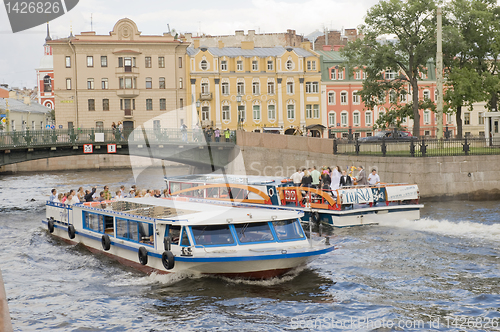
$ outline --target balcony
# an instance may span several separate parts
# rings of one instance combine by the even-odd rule
[[[139,90],[137,89],[121,89],[117,90],[117,96],[120,97],[137,97],[139,94]]]
[[[139,68],[137,67],[125,66],[123,67],[115,67],[115,73],[118,74],[139,74]]]
[[[213,127],[213,121],[209,120],[201,120],[201,123],[202,127]]]
[[[133,116],[133,110],[131,109],[124,109],[124,117],[127,118],[132,118]]]
[[[202,93],[204,92],[200,93],[200,95],[199,100],[202,101],[211,101],[212,99],[212,94],[213,93],[209,92]]]

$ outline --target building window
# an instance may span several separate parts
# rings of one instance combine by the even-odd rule
[[[87,81],[87,89],[89,90],[93,90],[94,88],[94,79],[92,78],[88,78]]]
[[[99,131],[99,132],[103,130],[104,128],[104,123],[101,121],[96,121],[95,128],[96,126],[97,131]]]
[[[225,60],[221,60],[221,71],[226,71],[228,70],[227,61]]]
[[[243,95],[245,94],[244,83],[245,82],[238,82],[237,85],[237,94],[239,95]]]
[[[331,127],[335,127],[336,125],[336,113],[334,112],[330,112],[328,115],[329,126]]]
[[[178,67],[181,68],[182,68],[183,63],[182,58],[183,57],[178,57]]]
[[[395,72],[391,70],[386,70],[385,73],[385,79],[388,80],[394,80],[396,77],[396,72]]]
[[[470,112],[464,112],[464,125],[470,125]]]
[[[160,110],[166,110],[166,100],[165,98],[161,98],[159,101],[160,106]]]
[[[149,110],[153,110],[153,104],[152,99],[146,99],[146,110],[151,111]]]
[[[51,77],[49,75],[45,75],[43,80],[44,82],[44,87],[43,91],[46,92],[51,92],[52,90]]]
[[[273,104],[269,104],[268,107],[268,120],[274,121],[276,118],[276,114],[275,105]]]
[[[365,125],[368,126],[372,124],[372,113],[368,111],[368,112],[365,113]]]
[[[158,57],[158,67],[161,68],[165,68],[165,58],[163,57]]]
[[[101,87],[103,90],[107,90],[109,87],[108,82],[108,78],[102,78],[101,83]]]
[[[328,104],[331,105],[335,105],[335,92],[331,91],[328,94]]]
[[[361,78],[361,73],[358,69],[356,72],[355,70],[355,78],[356,80],[360,80]]]
[[[312,118],[312,105],[308,104],[307,106],[306,104],[306,118],[308,119]]]
[[[268,60],[267,63],[267,69],[270,71],[274,70],[274,64],[273,60]]]
[[[107,67],[107,56],[101,56],[101,67]]]
[[[210,113],[209,115],[209,107],[205,106],[203,107],[202,108],[201,114],[202,118],[202,121],[207,121],[211,120],[209,118]]]
[[[88,110],[91,111],[95,111],[95,100],[93,99],[88,99]]]
[[[229,105],[226,105],[222,106],[222,120],[226,120],[229,121],[230,119],[230,109]]]
[[[355,126],[359,126],[360,124],[360,120],[359,111],[358,113],[357,111],[353,113],[353,125]]]
[[[260,93],[260,87],[259,82],[253,82],[252,85],[252,93],[255,95],[259,95]]]
[[[424,91],[423,92],[423,99],[426,100],[430,100],[430,91],[426,90]]]
[[[424,110],[424,124],[430,124],[430,113],[427,109],[425,112]]]
[[[123,57],[118,57],[118,67],[120,67],[120,68],[124,66]]]
[[[67,90],[71,90],[71,78],[66,78],[66,88]]]
[[[404,90],[402,90],[400,96],[400,101],[401,103],[405,103],[407,100],[407,92]]]
[[[93,67],[93,56],[87,56],[87,67]]]
[[[221,89],[222,95],[229,95],[229,83],[227,82],[223,82],[221,85]]]
[[[133,81],[132,77],[125,77],[125,89],[130,89],[135,88],[135,77]]]
[[[343,80],[344,78],[344,72],[343,70],[339,70],[338,73],[338,80]]]
[[[358,104],[360,103],[360,99],[358,94],[357,91],[353,91],[352,96],[353,104]]]
[[[319,104],[314,104],[313,107],[313,116],[315,119],[319,119],[320,117],[320,111]]]
[[[159,89],[164,89],[166,88],[165,77],[160,77],[159,80]]]
[[[268,82],[267,87],[267,93],[272,95],[276,92],[273,91],[275,91],[274,86],[274,82]]]
[[[183,79],[181,78],[179,78],[179,89],[183,89]]]
[[[288,106],[287,104],[287,116],[288,120],[294,120],[295,118],[295,108],[293,104],[289,104]]]
[[[480,112],[479,114],[478,112],[478,124],[480,125],[484,125],[484,113]]]
[[[132,72],[132,68],[133,64],[132,59],[133,58],[127,57],[125,58],[124,59],[124,64],[125,72]]]
[[[201,92],[204,96],[205,95],[209,93],[209,86],[207,82],[202,82],[201,85]]]
[[[152,57],[149,56],[145,57],[145,68],[150,68],[152,67],[152,63],[151,58]]]
[[[294,82],[287,82],[287,93],[289,94],[293,94],[294,92]]]
[[[287,60],[286,65],[286,69],[288,70],[292,70],[294,66],[293,61],[291,60]]]
[[[364,81],[367,77],[367,75],[366,71],[363,71],[362,74],[362,78]],[[370,135],[371,137],[371,132]],[[367,135],[368,137],[368,134]]]
[[[109,111],[109,99],[103,99],[102,101],[103,111]]]
[[[257,121],[259,121],[261,120],[261,116],[260,105],[253,105],[253,119]]]
[[[252,70],[254,71],[258,71],[258,61],[254,60],[252,62]]]
[[[318,93],[319,89],[319,85],[318,82],[306,82],[306,93]]]
[[[343,91],[342,93],[341,91],[340,99],[341,105],[347,105],[348,101],[347,100],[347,92]]]
[[[152,89],[152,79],[151,77],[147,77],[146,80],[146,89]]]
[[[65,59],[66,68],[70,68],[71,66],[71,58],[70,56],[66,56]]]
[[[181,110],[183,109],[184,105],[183,98],[180,98],[179,102],[179,106]]]
[[[236,65],[237,71],[243,71],[243,63],[240,59],[238,62],[237,60],[237,67]]]
[[[307,61],[307,70],[312,71],[310,70],[315,71],[316,69],[316,61]]]
[[[397,96],[395,91],[393,90],[392,89],[389,93],[389,101],[392,105],[393,104],[397,102]]]
[[[241,123],[245,122],[246,118],[246,114],[245,107],[244,105],[239,105],[238,108],[238,122]]]
[[[332,80],[336,80],[337,78],[337,69],[333,67],[332,67],[330,71],[330,79]]]
[[[202,60],[200,64],[200,68],[203,70],[207,70],[208,66],[208,64],[206,60]]]
[[[348,126],[348,116],[347,112],[342,112],[341,115],[341,126],[345,127]]]

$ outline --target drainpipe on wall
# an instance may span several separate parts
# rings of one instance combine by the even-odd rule
[[[76,50],[74,47],[71,42],[71,40],[69,40],[68,43],[69,47],[72,49],[74,56],[74,66],[75,86],[75,96],[76,116],[76,128],[77,128],[81,127],[79,126],[78,103],[78,86],[77,67]]]

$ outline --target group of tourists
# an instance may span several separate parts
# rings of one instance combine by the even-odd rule
[[[56,189],[52,189],[49,201],[71,205],[84,202],[96,202],[108,201],[112,199],[146,197],[156,197],[154,198],[168,197],[168,189],[163,190],[163,195],[159,189],[146,189],[138,190],[136,185],[132,185],[128,192],[123,184],[117,192],[116,190],[114,196],[106,184],[101,192],[97,193],[97,187],[85,190],[81,186],[77,191],[71,190],[68,192],[58,194]]]
[[[352,166],[347,168],[347,170],[341,170],[340,166],[336,166],[333,170],[329,167],[323,166],[320,171],[314,165],[313,168],[297,168],[296,172],[291,175],[290,179],[294,184],[296,186],[308,187],[318,189],[329,190],[333,191],[343,187],[347,187],[355,185],[375,185],[380,183],[380,178],[375,168],[372,171],[367,177],[363,166],[356,167]],[[356,177],[352,176],[355,169],[360,170]],[[346,171],[350,169],[349,175]]]
[[[202,129],[200,127],[197,123],[193,130],[193,138],[195,142],[201,142],[204,135],[206,142],[221,142],[221,137],[226,141],[224,142],[229,142],[231,137],[231,132],[228,127],[226,130],[222,130],[216,127],[214,130],[212,127],[206,127]]]

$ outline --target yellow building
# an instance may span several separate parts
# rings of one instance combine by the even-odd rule
[[[131,129],[149,121],[156,127],[169,128],[179,128],[182,122],[186,122],[187,91],[184,87],[187,75],[185,60],[188,43],[176,39],[169,33],[158,35],[142,35],[133,21],[126,18],[118,21],[108,35],[98,35],[94,32],[86,32],[67,38],[48,41],[53,50],[55,107],[56,111],[56,125],[60,127],[101,128],[110,129],[113,122],[122,121],[125,129]]]
[[[278,131],[292,135],[297,129],[302,132],[315,126],[327,126],[326,119],[323,115],[321,101],[320,57],[309,49],[309,43],[303,43],[301,48],[295,47],[266,47],[256,48],[253,41],[241,41],[241,47],[225,47],[220,40],[218,47],[205,47],[199,44],[199,40],[194,40],[193,46],[187,49],[188,66],[190,82],[188,89],[191,105],[191,116],[188,120],[191,126],[199,125],[205,127],[234,130],[239,128],[249,131]]]

